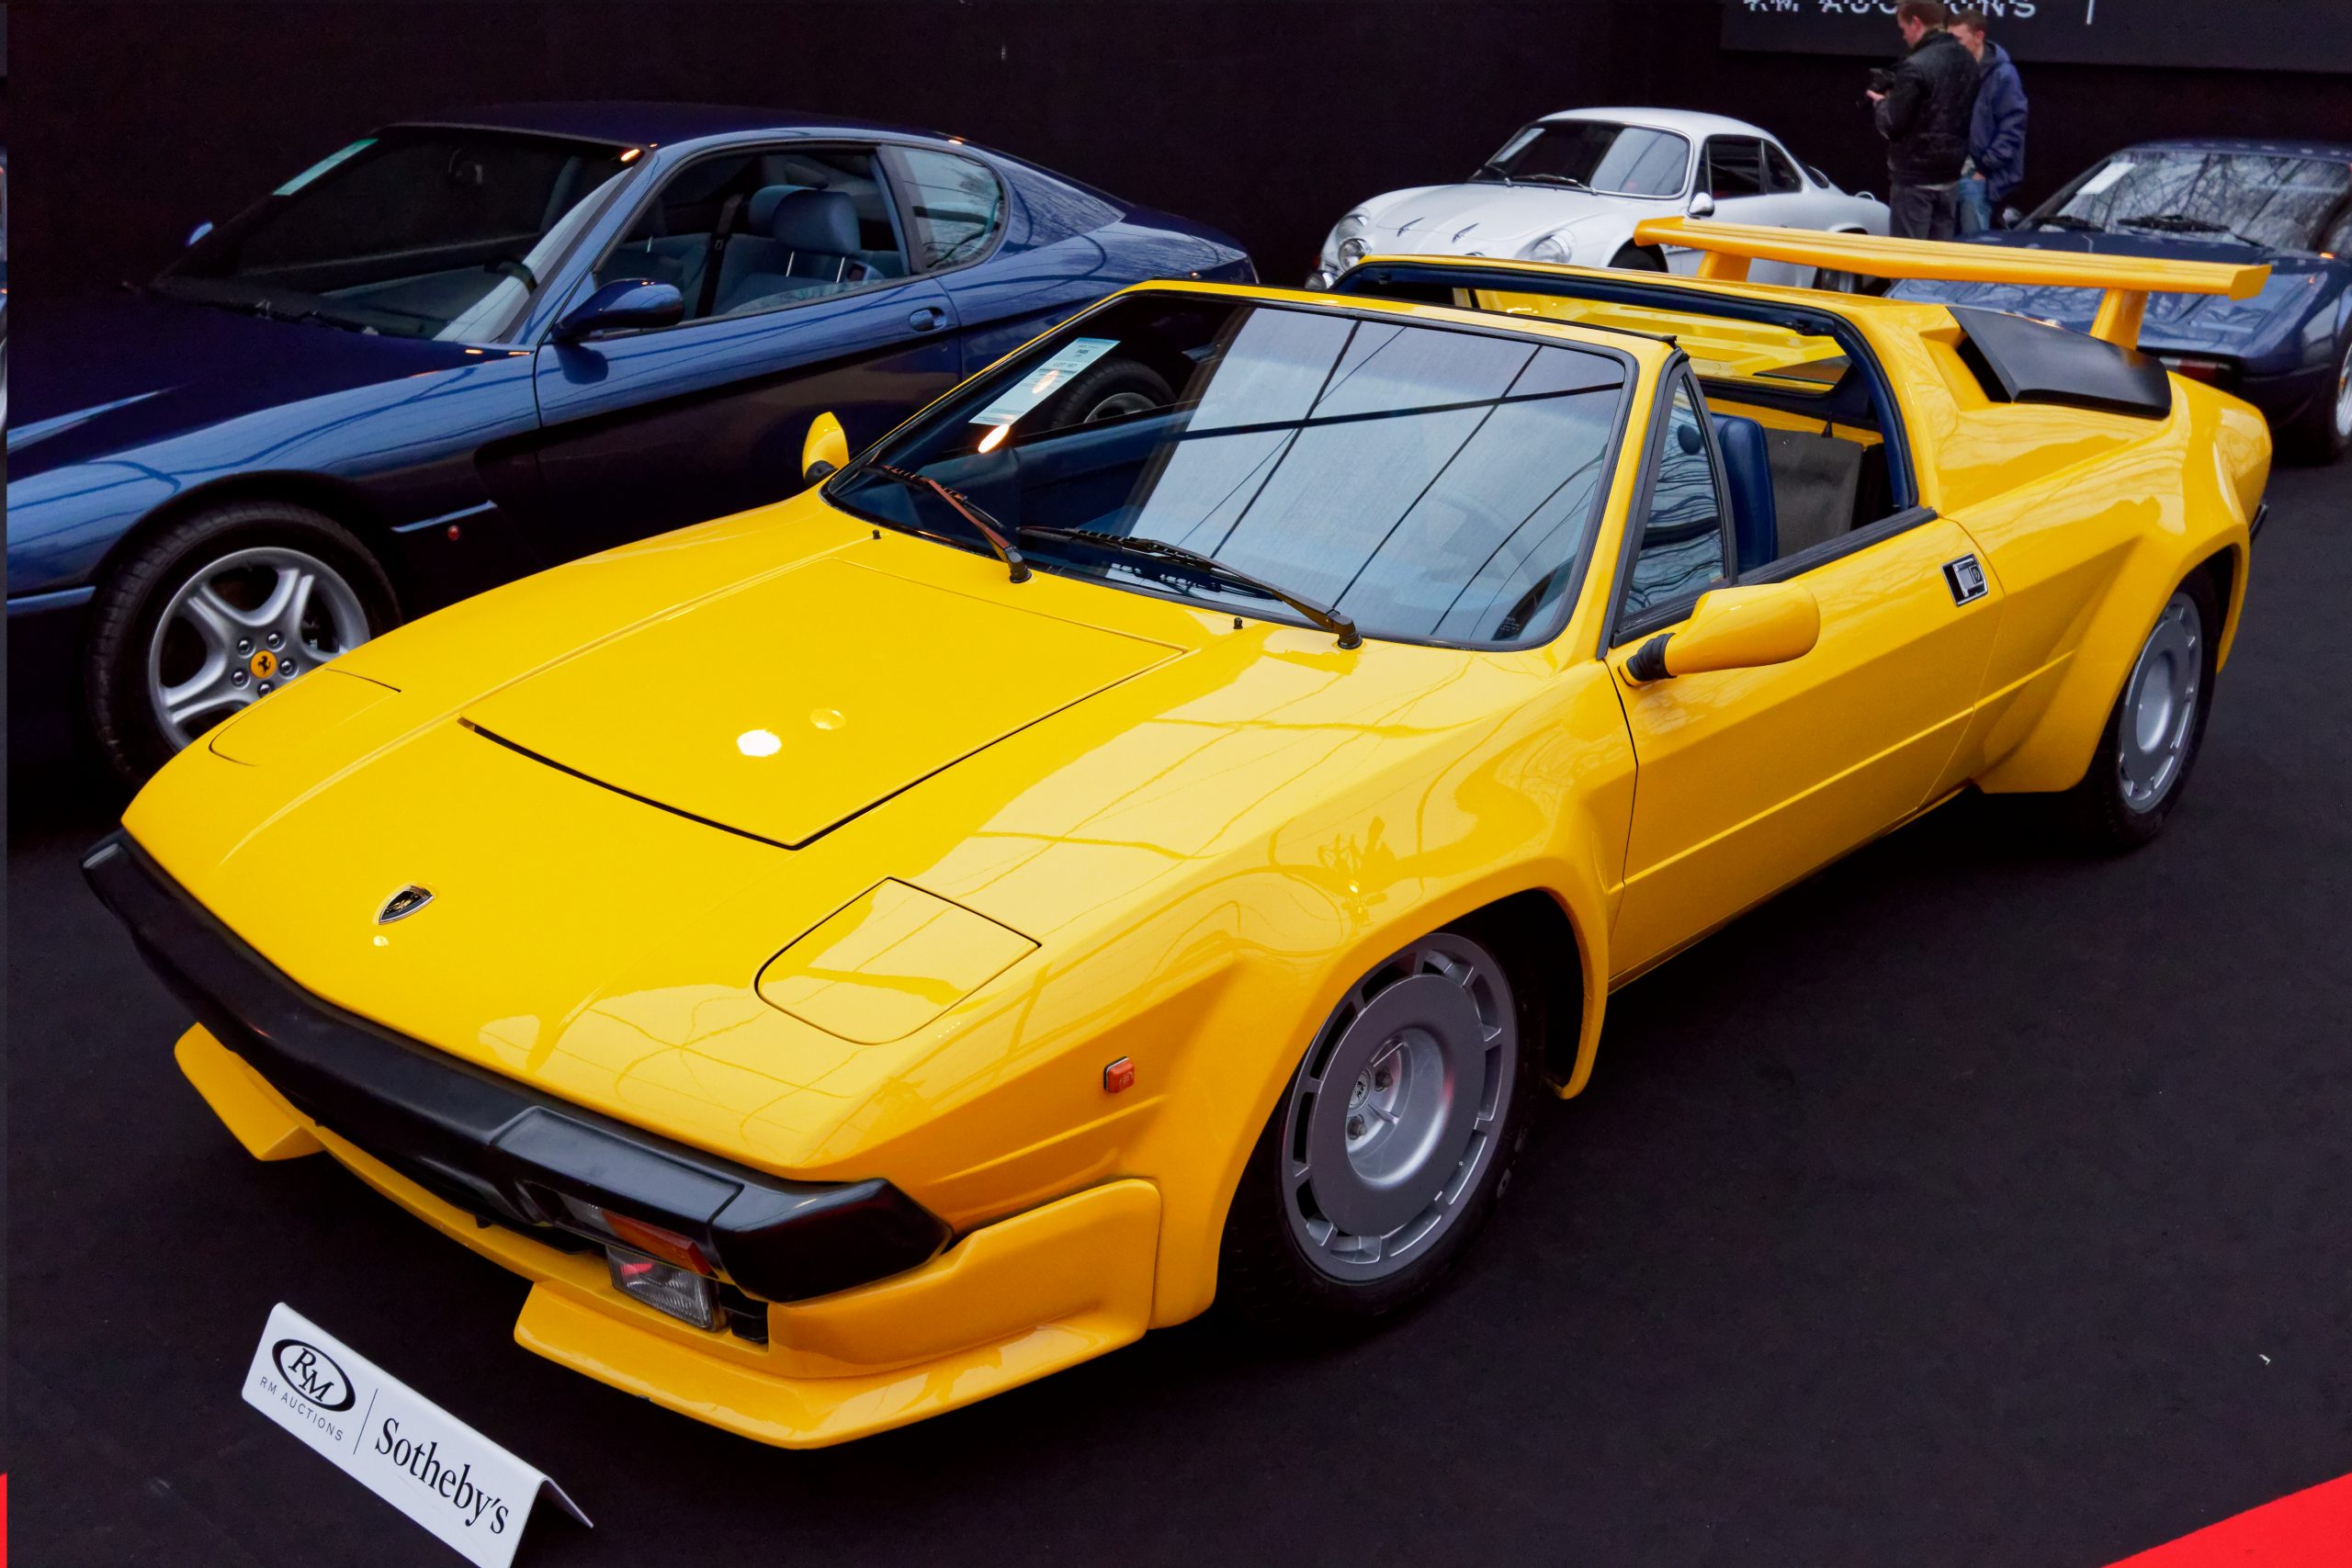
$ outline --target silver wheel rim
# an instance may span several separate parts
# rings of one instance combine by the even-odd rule
[[[159,730],[174,750],[181,749],[228,716],[368,638],[368,619],[356,592],[340,573],[314,556],[288,547],[266,546],[240,549],[207,562],[187,576],[169,599],[150,639],[145,660],[148,699]]]
[[[2352,346],[2348,346],[2339,367],[2335,410],[2335,423],[2338,439],[2352,440]]]
[[[2143,814],[2158,806],[2177,778],[2188,747],[2201,684],[2201,616],[2195,601],[2186,592],[2177,592],[2168,602],[2139,655],[2125,690],[2118,767],[2121,796],[2128,809]]]
[[[1317,1270],[1337,1280],[1361,1281],[1388,1276],[1427,1253],[1453,1228],[1494,1158],[1517,1067],[1520,1039],[1509,985],[1500,963],[1481,946],[1448,932],[1421,939],[1359,980],[1319,1033],[1291,1088],[1282,1126],[1283,1195],[1291,1233]]]
[[[1094,423],[1148,411],[1156,405],[1147,394],[1136,391],[1124,391],[1111,394],[1098,401],[1085,415],[1083,423]]]

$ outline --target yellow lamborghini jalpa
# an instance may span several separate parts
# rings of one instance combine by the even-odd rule
[[[978,375],[854,458],[829,419],[811,431],[805,494],[543,572],[370,641],[219,727],[162,770],[85,863],[96,889],[194,1015],[176,1060],[238,1140],[262,1160],[327,1153],[403,1209],[534,1282],[514,1331],[522,1345],[619,1388],[766,1443],[820,1446],[933,1416],[1113,1349],[1213,1304],[1286,1326],[1374,1318],[1427,1293],[1487,1220],[1541,1098],[1588,1083],[1609,993],[1829,861],[1966,790],[2040,793],[2090,841],[2120,849],[2153,839],[2182,799],[2242,604],[2271,449],[2257,412],[2133,351],[2150,291],[2251,295],[2266,270],[1668,221],[1644,236],[1708,253],[1691,278],[1459,257],[1367,258],[1324,293],[1170,282],[1119,292]],[[1752,257],[1858,276],[1958,276],[2104,290],[2090,334],[2007,313],[1746,282]]]

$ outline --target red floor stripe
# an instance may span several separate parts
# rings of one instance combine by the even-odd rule
[[[2352,1568],[2352,1475],[2347,1475],[2214,1524],[2173,1542],[2128,1558],[2111,1568]]]

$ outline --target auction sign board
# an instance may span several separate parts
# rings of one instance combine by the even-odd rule
[[[1972,0],[1987,16],[1989,34],[2019,61],[2339,72],[2352,72],[2352,0]],[[1896,0],[1725,0],[1722,43],[1727,49],[1896,56],[1904,48],[1895,22]]]
[[[280,1303],[272,1312],[245,1378],[243,1399],[481,1568],[508,1568],[531,1510],[542,1495],[586,1526],[587,1517],[558,1484]]]

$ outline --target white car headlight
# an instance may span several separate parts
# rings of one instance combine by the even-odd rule
[[[1521,253],[1521,259],[1560,265],[1568,265],[1572,258],[1571,245],[1564,236],[1555,232],[1540,236]]]
[[[1369,243],[1366,234],[1369,220],[1364,213],[1360,211],[1348,214],[1334,227],[1327,240],[1325,249],[1335,264],[1335,272],[1355,265],[1368,253]]]

